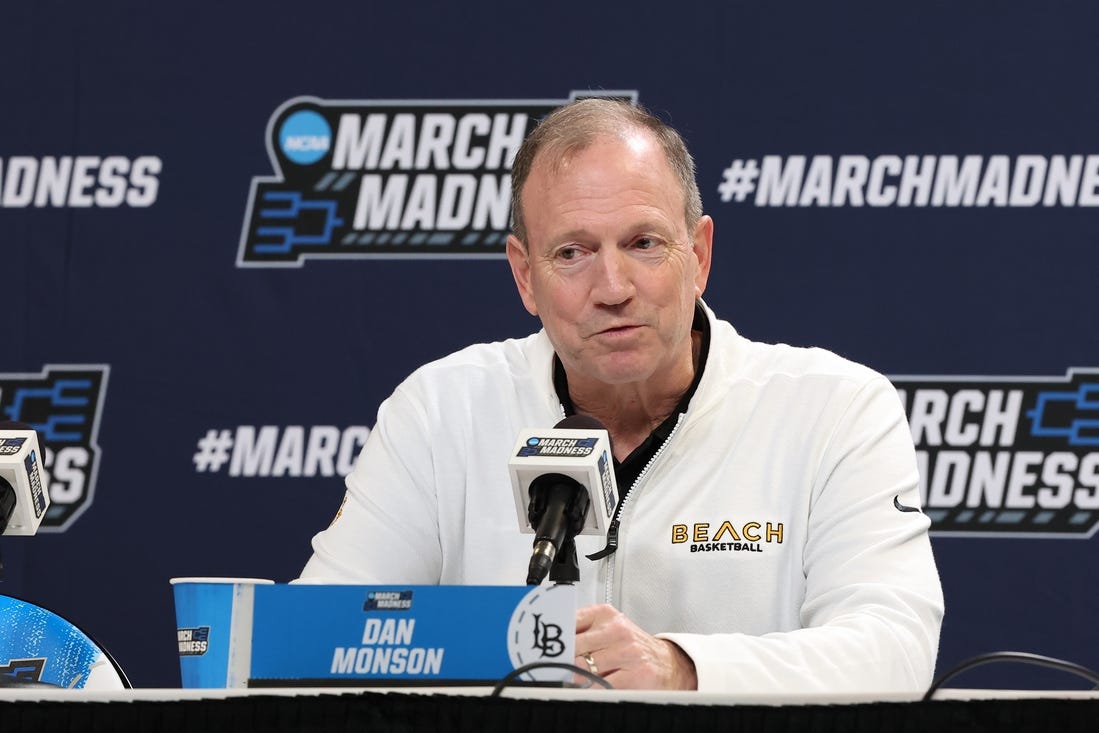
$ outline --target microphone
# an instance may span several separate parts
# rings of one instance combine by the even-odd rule
[[[2,422],[0,426],[0,535],[35,535],[50,503],[42,463],[42,455],[36,431],[25,425],[13,422]]]
[[[576,414],[562,420],[552,429],[525,429],[520,431],[509,466],[520,531],[534,534],[533,550],[528,570],[527,584],[538,585],[555,563],[571,562],[569,582],[577,575],[573,538],[578,534],[605,535],[618,503],[618,491],[615,482],[609,436],[604,426],[595,418]]]

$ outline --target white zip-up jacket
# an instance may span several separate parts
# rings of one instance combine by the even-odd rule
[[[826,351],[750,342],[704,307],[711,326],[710,350],[700,384],[679,424],[623,500],[617,552],[594,563],[583,556],[603,548],[602,538],[579,536],[576,541],[580,570],[578,603],[611,603],[644,629],[678,644],[695,662],[699,690],[717,692],[922,692],[931,683],[944,607],[941,588],[927,533],[930,521],[920,512],[914,447],[898,395],[886,377]],[[313,554],[300,579],[308,583],[523,585],[533,536],[520,533],[508,472],[509,455],[521,428],[553,427],[564,414],[552,382],[553,348],[544,331],[523,339],[472,346],[419,368],[380,406],[377,422],[348,480],[344,504],[330,527],[313,537]]]

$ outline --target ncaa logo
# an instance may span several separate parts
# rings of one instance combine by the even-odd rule
[[[320,160],[328,153],[331,143],[331,129],[324,117],[312,110],[305,109],[294,112],[282,122],[279,132],[279,143],[283,153],[289,161],[301,165],[310,165]]]
[[[932,520],[932,534],[951,536],[1000,536],[1054,538],[1089,538],[1099,532],[1099,368],[1070,368],[1064,377],[1012,376],[904,376],[891,378],[905,407],[916,451],[924,513]]]
[[[267,124],[266,145],[274,175],[253,177],[239,245],[237,267],[301,267],[306,259],[503,259],[510,224],[511,168],[518,147],[541,118],[574,98],[596,96],[637,102],[637,91],[574,92],[566,99],[506,100],[332,100],[309,97],[290,98],[274,111]]]
[[[9,420],[29,425],[37,431],[42,444],[44,473],[43,480],[51,502],[39,528],[40,533],[65,531],[92,504],[101,454],[98,435],[109,375],[109,366],[105,364],[86,365],[47,365],[42,372],[35,374],[0,374],[0,421]]]

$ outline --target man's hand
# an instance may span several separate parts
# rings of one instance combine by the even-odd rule
[[[697,689],[697,680],[694,662],[676,645],[648,634],[611,605],[594,605],[578,609],[575,643],[576,658],[573,663],[582,668],[589,668],[589,658],[599,674],[616,688],[649,689]]]

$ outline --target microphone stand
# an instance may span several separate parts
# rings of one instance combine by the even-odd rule
[[[574,538],[582,530],[584,519],[589,509],[590,499],[585,489],[573,479],[557,474],[547,474],[531,484],[531,498],[528,514],[531,523],[536,529],[533,554],[528,568],[527,585],[536,585],[548,575],[553,583],[568,584],[579,582],[579,573]]]
[[[567,535],[561,547],[557,553],[549,574],[550,581],[558,585],[570,585],[579,582],[579,572],[574,537]]]

